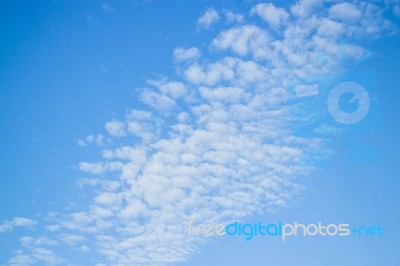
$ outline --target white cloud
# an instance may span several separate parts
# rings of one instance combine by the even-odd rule
[[[176,104],[174,100],[167,96],[159,93],[148,90],[146,90],[142,92],[141,99],[142,101],[155,109],[156,109],[162,112],[169,112],[176,107]],[[128,126],[131,127],[131,125]]]
[[[289,14],[285,9],[274,6],[272,3],[262,3],[257,5],[251,9],[251,14],[256,14],[259,16],[268,23],[274,29],[278,29],[282,26],[281,25],[286,23],[289,18]]]
[[[77,145],[81,147],[87,146],[86,142],[85,141],[81,139],[76,139],[78,140],[75,140],[76,145]]]
[[[122,163],[118,162],[97,163],[95,163],[81,162],[80,164],[79,162],[79,169],[82,171],[90,173],[96,175],[103,174],[107,172],[119,170],[122,166]]]
[[[8,265],[13,266],[21,266],[34,265],[35,260],[31,257],[27,255],[23,254],[17,254],[9,259],[8,264]]]
[[[388,20],[384,15],[384,9],[380,6],[376,4],[367,2],[360,2],[359,7],[362,13],[361,20],[357,26],[358,26],[354,31],[359,35],[364,36],[368,36],[375,35],[376,38],[380,36],[383,32],[387,32],[391,31],[398,32],[393,25],[393,23]]]
[[[33,238],[29,237],[24,237],[19,240],[21,240],[21,244],[25,247],[26,251],[20,250],[15,251],[15,255],[10,258],[7,265],[19,266],[34,265],[65,265],[66,261],[50,249],[49,250],[49,246],[54,246],[58,244],[57,242],[46,237]]]
[[[181,82],[169,82],[165,84],[162,84],[159,88],[160,92],[169,96],[174,99],[176,99],[182,97],[187,94],[187,89],[183,83]]]
[[[102,206],[112,209],[119,206],[122,202],[122,196],[116,193],[110,192],[104,192],[96,196],[94,202],[99,205]]]
[[[361,13],[354,5],[350,3],[344,2],[345,3],[340,3],[336,4],[333,6],[328,10],[329,16],[330,18],[335,19],[341,21],[352,23],[356,22],[360,20],[362,14]]]
[[[341,134],[344,132],[344,129],[340,128],[327,124],[321,124],[321,125],[316,128],[315,128],[314,132],[321,135],[328,136],[340,135]]]
[[[216,23],[220,20],[220,17],[216,10],[214,8],[210,8],[199,18],[197,23],[199,27],[204,28],[208,28],[212,25]]]
[[[205,77],[202,83],[213,85],[219,82],[224,81],[229,81],[233,79],[234,77],[234,71],[232,68],[234,67],[235,63],[231,58],[226,58],[220,62],[213,63],[208,66],[204,73]]]
[[[59,230],[60,228],[60,226],[58,225],[52,224],[47,226],[46,225],[46,229],[50,232],[54,232]]]
[[[146,142],[153,140],[156,135],[158,132],[159,131],[156,132],[152,131],[153,127],[154,126],[147,124],[149,123],[144,123],[136,121],[131,121],[129,122],[128,123],[128,130],[131,134],[139,137],[145,141]]]
[[[173,53],[173,57],[178,61],[183,61],[187,60],[196,59],[200,57],[200,51],[198,48],[194,47],[189,48],[187,49],[179,47],[175,49]]]
[[[44,263],[48,265],[60,265],[65,264],[65,261],[54,253],[54,252],[48,249],[44,248],[41,248],[37,247],[39,248],[34,248],[32,251],[31,257],[36,260]]]
[[[11,220],[7,220],[1,223],[0,224],[0,233],[2,233],[14,230],[17,227],[31,227],[37,224],[37,222],[31,219],[22,217],[15,217]]]
[[[237,66],[237,70],[236,71],[239,83],[246,84],[251,83],[255,83],[259,82],[266,81],[268,76],[269,72],[266,68],[259,64],[255,62],[251,61],[239,61]]]
[[[12,225],[16,227],[27,227],[32,226],[36,224],[36,221],[34,221],[28,218],[20,217],[15,217],[11,222]]]
[[[127,204],[121,211],[120,214],[119,214],[122,219],[132,219],[137,218],[146,211],[147,207],[145,204],[140,201],[132,201],[128,203]]]
[[[186,78],[191,82],[195,83],[199,83],[203,81],[205,77],[205,75],[203,72],[202,68],[197,64],[192,64],[187,70],[186,68],[185,74]]]
[[[94,144],[98,145],[96,146],[101,146],[105,145],[105,142],[106,140],[104,136],[100,134],[95,135],[91,134],[87,136],[86,135],[85,141],[81,140],[80,141],[78,140],[79,143],[78,144],[79,146],[83,146],[87,145],[87,143]],[[85,145],[83,145],[84,143]]]
[[[244,101],[249,98],[249,95],[246,95],[245,91],[243,89],[235,87],[220,87],[212,89],[204,87],[200,87],[199,91],[201,96],[206,100],[213,102],[214,102],[237,103],[243,101]]]
[[[296,16],[303,18],[304,18],[315,12],[315,11],[319,9],[322,10],[323,1],[321,0],[299,0],[297,4],[292,6],[291,9],[291,13]]]
[[[184,83],[177,81],[169,81],[169,82],[165,80],[148,80],[147,83],[154,86],[158,89],[160,93],[169,97],[175,100],[182,97],[186,95],[188,91]]]
[[[242,23],[244,20],[244,16],[242,14],[231,12],[233,11],[226,11],[225,13],[226,19],[228,23]]]
[[[332,20],[324,18],[325,19],[322,19],[319,26],[318,25],[317,33],[319,36],[324,37],[331,39],[338,39],[344,32],[345,34],[345,29],[343,25],[342,24]]]
[[[114,120],[113,121],[107,122],[105,126],[106,129],[111,136],[116,137],[121,137],[126,136],[125,125],[123,122]]]
[[[65,234],[60,234],[59,237],[60,240],[70,245],[77,245],[86,240],[84,236],[72,234],[67,234],[63,233]]]
[[[242,56],[252,52],[256,53],[259,47],[266,47],[269,39],[267,32],[256,26],[252,25],[243,25],[228,30],[221,33],[214,39],[213,44],[217,49],[229,49]]]
[[[124,124],[125,131],[131,135],[137,136],[137,137],[141,138],[144,142],[148,142],[152,140],[157,137],[160,131],[160,126],[161,120],[153,114],[149,112],[138,110],[131,110],[127,115],[126,113],[125,119],[122,123]],[[161,111],[160,107],[156,108]],[[156,95],[161,95],[160,93]]]
[[[47,237],[42,236],[35,238],[34,238],[26,236],[25,237],[21,237],[20,241],[23,246],[31,247],[34,246],[55,246],[59,243],[58,242]]]
[[[223,82],[229,82],[236,86],[259,82],[267,80],[269,72],[266,68],[256,62],[250,60],[246,61],[240,60],[239,58],[225,57],[219,61],[203,66],[197,64],[189,66],[185,72],[186,79],[190,82],[196,84],[214,85]]]
[[[83,141],[83,139],[76,139],[75,142],[79,147],[84,147],[88,145],[89,144],[95,144],[98,146],[103,146],[105,145],[107,140],[106,139],[103,135],[100,134],[96,135],[91,134],[87,136],[86,137]]]
[[[306,97],[318,95],[319,93],[318,86],[319,88],[318,84],[309,84],[305,85],[299,85],[295,87],[296,97]]]

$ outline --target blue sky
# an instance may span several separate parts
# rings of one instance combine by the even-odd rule
[[[398,159],[400,124],[399,98],[400,42],[399,35],[400,5],[398,1],[322,1],[315,0],[267,2],[251,1],[153,1],[100,2],[44,1],[37,2],[7,1],[0,4],[0,121],[1,125],[0,160],[0,265],[362,265],[399,265],[398,206],[400,189]],[[385,235],[377,237],[297,237],[284,242],[277,239],[255,238],[249,242],[239,237],[189,237],[186,231],[188,222],[194,219],[197,223],[259,222],[346,223],[356,226],[383,226]],[[368,114],[353,123],[344,123],[328,109],[330,94],[336,86],[349,81],[357,84],[368,93]],[[351,116],[364,104],[362,95],[352,102],[350,91],[338,101],[338,108]]]

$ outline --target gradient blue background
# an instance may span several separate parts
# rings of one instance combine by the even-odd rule
[[[0,221],[16,216],[37,217],[72,201],[77,204],[86,202],[87,198],[74,188],[74,183],[81,174],[74,166],[81,160],[95,160],[100,156],[95,148],[79,149],[73,141],[91,133],[105,131],[103,123],[134,107],[144,107],[137,99],[136,88],[142,87],[147,77],[174,74],[172,52],[175,47],[195,45],[205,49],[216,32],[196,32],[196,20],[208,6],[248,11],[256,2],[250,1],[145,1],[112,2],[115,13],[102,12],[101,2],[87,1],[80,3],[73,1],[1,1],[0,7]],[[399,165],[400,135],[400,75],[400,36],[385,36],[368,47],[375,52],[372,57],[358,66],[354,71],[372,70],[376,75],[376,87],[379,100],[379,124],[375,130],[355,132],[349,131],[334,140],[332,144],[337,151],[328,166],[317,171],[303,182],[310,188],[298,202],[274,214],[252,217],[249,221],[284,222],[300,221],[305,222],[325,221],[361,225],[380,225],[384,227],[384,237],[320,238],[297,238],[284,242],[274,239],[259,238],[249,241],[239,238],[225,237],[203,247],[200,254],[194,256],[190,262],[176,265],[327,265],[376,265],[395,266],[400,264],[400,234],[398,229],[400,214],[400,169]],[[375,156],[373,160],[352,160],[347,156],[355,153],[348,145],[354,135],[365,145],[372,148]],[[19,228],[0,237],[0,258],[4,262],[10,255],[9,250],[18,246]]]

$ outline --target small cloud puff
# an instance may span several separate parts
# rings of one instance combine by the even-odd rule
[[[114,13],[114,11],[115,11],[113,7],[112,7],[108,4],[107,3],[103,3],[101,6],[102,10],[106,13]]]
[[[113,137],[121,137],[126,136],[125,125],[125,124],[120,121],[112,120],[114,121],[107,122],[105,126],[105,127],[109,134]]]
[[[200,28],[210,28],[213,24],[217,23],[220,19],[220,17],[216,10],[214,8],[210,8],[199,18],[197,23]]]
[[[235,13],[231,11],[225,11],[226,21],[229,23],[242,23],[244,21],[244,17],[243,15],[239,13]]]
[[[195,59],[199,58],[200,54],[200,50],[198,48],[194,47],[186,49],[184,48],[179,47],[175,49],[173,53],[173,56],[176,61],[184,61],[188,60]]]
[[[289,13],[285,11],[285,9],[277,7],[271,3],[267,3],[267,4],[262,3],[257,5],[251,9],[251,14],[256,14],[262,18],[264,20],[274,29],[278,29],[280,28],[282,24],[284,24],[288,21],[289,17]]]
[[[37,224],[37,222],[31,219],[22,217],[15,217],[11,220],[7,220],[1,223],[0,224],[0,233],[2,233],[14,230],[17,227],[31,227]]]

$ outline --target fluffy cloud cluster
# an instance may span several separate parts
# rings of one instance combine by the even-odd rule
[[[140,96],[152,111],[132,110],[119,120],[111,120],[104,125],[114,145],[106,144],[101,151],[102,160],[98,162],[80,162],[79,169],[94,176],[79,181],[80,187],[92,189],[95,194],[87,209],[71,214],[52,213],[47,229],[54,237],[53,245],[69,245],[77,252],[96,252],[101,256],[97,265],[159,265],[186,260],[206,239],[186,234],[188,221],[223,223],[266,211],[273,211],[294,200],[303,187],[296,180],[314,170],[316,158],[324,152],[322,140],[317,138],[303,138],[293,134],[290,125],[298,121],[289,111],[288,92],[285,81],[289,79],[306,79],[311,76],[329,75],[343,71],[352,63],[363,58],[369,52],[360,43],[366,38],[375,38],[385,30],[390,30],[392,24],[383,17],[383,10],[370,2],[335,2],[329,5],[317,0],[301,0],[287,9],[268,3],[255,5],[248,14],[253,23],[244,23],[244,15],[226,12],[229,23],[237,23],[218,33],[210,44],[211,50],[220,58],[212,62],[202,59],[198,48],[177,48],[174,52],[175,61],[185,63],[178,66],[182,73],[182,77],[148,81]],[[48,264],[63,264],[64,260],[55,256],[49,248],[50,244],[37,238],[25,238],[20,241],[28,246],[26,254],[21,250],[9,261],[9,265],[22,265],[19,260],[33,265],[47,253]],[[207,28],[219,21],[220,16],[215,9],[208,9],[198,21],[200,27]],[[133,138],[135,145],[119,145],[119,141]]]

